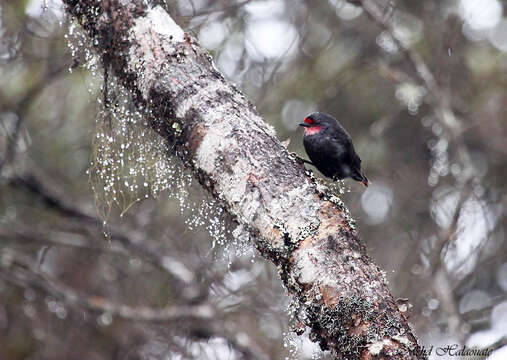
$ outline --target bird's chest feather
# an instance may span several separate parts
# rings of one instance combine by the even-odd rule
[[[322,128],[321,126],[315,126],[311,127],[305,128],[305,136],[309,136],[317,134],[320,132],[321,132]]]
[[[328,177],[334,177],[343,178],[345,174],[342,165],[341,153],[342,148],[338,145],[335,139],[326,134],[321,133],[310,136],[305,136],[303,140],[305,149],[310,159],[319,170],[321,172]]]
[[[304,146],[307,153],[321,154],[325,156],[329,154],[324,154],[329,151],[330,137],[322,133],[314,133],[310,135],[305,134],[303,141]]]
[[[315,134],[313,135],[305,135],[303,142],[306,151],[312,161],[321,164],[325,163],[329,158],[330,154],[329,153],[329,145],[328,147],[329,142],[327,138],[321,134]]]

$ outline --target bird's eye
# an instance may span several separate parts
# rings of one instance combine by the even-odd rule
[[[309,117],[306,117],[304,120],[305,123],[310,124],[310,125],[314,123],[313,119]]]

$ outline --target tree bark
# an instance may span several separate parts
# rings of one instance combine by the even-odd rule
[[[299,320],[310,329],[311,339],[319,342],[323,350],[332,349],[337,359],[418,359],[425,358],[403,314],[396,305],[388,289],[384,272],[372,263],[358,237],[353,223],[341,202],[306,173],[303,164],[294,159],[278,141],[274,130],[262,120],[250,102],[214,68],[209,56],[190,35],[184,33],[160,5],[152,6],[141,0],[64,0],[68,10],[88,32],[104,62],[132,94],[137,107],[149,114],[154,129],[174,146],[176,152],[208,191],[221,201],[223,206],[252,236],[254,244],[264,257],[275,264],[286,287],[299,304]]]

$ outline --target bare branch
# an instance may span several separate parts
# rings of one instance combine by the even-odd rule
[[[249,230],[255,245],[265,257],[277,266],[284,284],[299,305],[299,319],[311,329],[311,339],[320,343],[321,349],[332,349],[336,358],[359,359],[412,359],[425,358],[404,316],[398,309],[387,287],[385,273],[372,263],[358,237],[354,225],[341,201],[307,175],[302,164],[294,159],[277,140],[273,129],[268,126],[241,93],[224,79],[213,66],[208,55],[191,36],[185,33],[160,6],[151,7],[141,0],[124,1],[66,0],[67,10],[76,17],[97,45],[97,50],[111,59],[112,72],[131,93],[138,108],[148,109],[152,127],[167,140],[205,188],[222,202],[223,207],[245,228]]]
[[[57,80],[59,76],[65,73],[67,66],[60,66],[53,69],[48,69],[43,77],[31,87],[26,92],[22,98],[15,104],[6,106],[1,110],[2,112],[11,111],[17,114],[17,118],[15,124],[13,132],[8,140],[6,148],[3,155],[0,156],[0,174],[4,166],[12,161],[15,155],[19,137],[21,135],[22,125],[26,117],[26,113],[28,112],[30,103],[53,81]]]
[[[441,123],[449,133],[452,138],[458,138],[462,130],[462,126],[461,122],[456,116],[451,106],[449,94],[442,90],[439,86],[433,73],[418,53],[412,49],[406,46],[396,34],[389,19],[393,9],[389,6],[385,13],[377,2],[369,0],[356,0],[352,1],[348,1],[362,7],[368,16],[382,29],[386,31],[393,40],[395,44],[413,67],[416,75],[429,94],[435,114]],[[466,158],[464,159],[469,164],[468,155],[465,151],[466,154],[460,154]]]
[[[77,305],[91,311],[105,313],[115,316],[134,321],[161,322],[173,321],[184,318],[191,319],[209,319],[215,317],[215,309],[210,304],[182,306],[169,306],[160,309],[156,309],[149,307],[133,307],[123,304],[116,303],[99,296],[89,296],[78,292],[72,288],[53,278],[44,272],[39,270],[34,261],[27,257],[9,250],[3,250],[0,254],[2,261],[0,268],[0,276],[6,281],[26,287],[27,286],[38,288],[55,297],[62,300],[71,305]]]
[[[101,219],[91,215],[68,203],[61,197],[50,189],[38,175],[28,173],[23,176],[12,177],[9,181],[9,185],[30,192],[35,196],[39,198],[42,203],[66,217],[74,219],[86,225],[92,225],[94,229],[102,223]],[[170,256],[150,247],[148,242],[135,239],[109,224],[107,230],[110,240],[118,243],[125,249],[171,275],[176,279],[186,283],[189,280],[182,278],[181,273],[173,270],[175,266],[167,266],[169,265],[179,264],[178,260]],[[21,232],[0,232],[0,237],[9,238],[14,238],[18,237],[25,240],[36,241],[44,241],[44,237],[31,233],[25,229]],[[103,237],[97,235],[97,241],[100,242],[100,248],[103,248],[105,243]],[[46,239],[47,242],[54,242],[54,239]],[[110,245],[108,250],[111,251]]]

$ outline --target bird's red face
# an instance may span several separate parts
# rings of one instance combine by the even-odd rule
[[[322,130],[322,126],[318,123],[311,117],[310,116],[305,118],[303,123],[299,124],[301,126],[305,127],[305,131],[304,135],[306,136],[313,135],[318,133]]]

